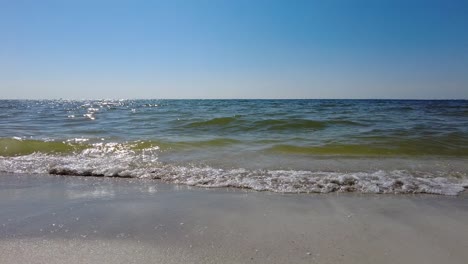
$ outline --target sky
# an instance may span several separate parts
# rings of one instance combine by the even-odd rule
[[[43,99],[194,98],[342,98],[447,99],[468,99],[468,1],[346,0],[303,1],[299,0],[173,0],[161,1],[47,0],[0,0],[0,99]]]

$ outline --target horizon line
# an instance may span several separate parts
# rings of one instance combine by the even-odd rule
[[[468,100],[468,98],[82,98],[78,99],[60,98],[0,98],[0,100],[15,100],[46,101],[44,100],[59,101],[61,100],[66,101],[74,101],[97,100],[154,100],[390,100],[413,101],[456,101],[454,100],[464,101]]]

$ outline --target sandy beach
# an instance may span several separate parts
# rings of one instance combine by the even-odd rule
[[[0,41],[0,264],[211,264],[468,264],[468,1],[351,1],[189,1],[185,0],[131,1],[12,1],[0,1],[0,27],[4,41]]]
[[[142,180],[84,177],[68,177],[41,175],[15,175],[5,174],[0,176],[0,263],[132,263],[464,263],[468,257],[468,198],[466,193],[455,197],[427,195],[365,195],[361,194],[289,195],[233,189],[207,189],[165,184],[152,180]]]

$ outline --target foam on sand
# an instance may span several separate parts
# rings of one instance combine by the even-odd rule
[[[27,155],[12,157],[0,157],[0,172],[15,173],[47,173],[57,175],[109,177],[147,178],[162,180],[169,183],[182,184],[205,187],[231,187],[285,193],[319,193],[342,192],[407,194],[422,193],[449,195],[455,195],[463,191],[468,185],[466,172],[448,171],[426,171],[391,169],[378,169],[362,171],[293,170],[230,168],[218,168],[211,166],[163,163],[158,161],[159,146],[150,146],[136,150],[134,145],[130,144],[110,143],[95,143],[75,154],[54,154],[34,153]]]

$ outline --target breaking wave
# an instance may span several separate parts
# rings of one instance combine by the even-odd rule
[[[442,172],[423,172],[404,170],[379,170],[355,172],[298,170],[227,168],[220,168],[190,164],[175,164],[160,162],[157,157],[160,152],[160,147],[136,142],[132,144],[112,143],[98,143],[88,144],[84,147],[74,149],[73,153],[65,153],[51,152],[47,153],[26,151],[24,155],[10,156],[0,156],[0,172],[7,173],[45,173],[58,175],[109,177],[119,177],[157,179],[168,183],[183,184],[204,187],[231,187],[285,193],[319,193],[342,192],[411,194],[421,193],[448,195],[456,195],[468,187],[468,177],[465,172],[452,173]]]
[[[218,137],[199,140],[176,141],[150,140],[138,140],[114,143],[98,138],[93,139],[81,138],[69,139],[64,141],[56,140],[40,140],[16,138],[0,138],[0,156],[18,156],[36,153],[61,155],[74,154],[103,145],[109,146],[114,144],[116,148],[123,148],[138,152],[150,148],[157,148],[162,151],[171,150],[182,150],[193,149],[204,150],[223,147],[253,148],[257,151],[274,154],[296,154],[316,156],[366,156],[370,157],[389,156],[422,156],[426,155],[468,157],[468,146],[465,139],[449,143],[442,138],[432,138],[432,140],[407,140],[403,139],[391,141],[385,138],[373,138],[373,144],[359,144],[351,140],[347,143],[339,143],[331,142],[327,144],[313,145],[305,145],[300,143],[305,140],[299,137],[290,139],[290,142],[284,144],[282,140],[274,139],[241,140],[228,137]]]

